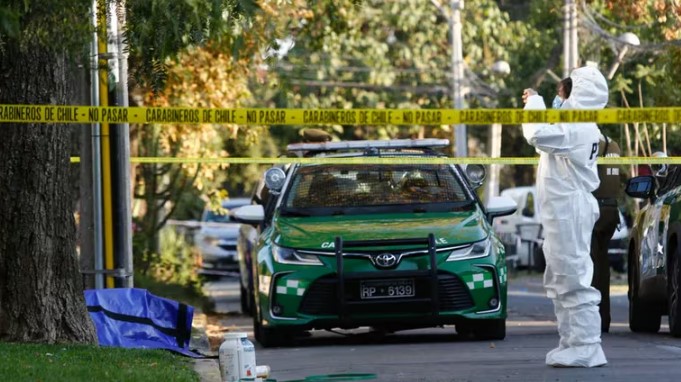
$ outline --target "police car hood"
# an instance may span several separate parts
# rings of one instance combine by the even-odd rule
[[[279,217],[275,219],[273,226],[275,231],[274,242],[281,246],[293,248],[315,250],[332,250],[336,237],[341,237],[344,241],[353,240],[371,240],[417,238],[427,238],[429,234],[433,232],[438,247],[474,242],[485,238],[490,234],[483,223],[484,216],[478,208],[473,211],[457,212],[446,212],[415,214],[396,214],[298,217]]]

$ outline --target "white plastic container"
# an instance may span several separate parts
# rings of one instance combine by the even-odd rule
[[[247,339],[247,333],[241,332],[231,332],[224,335],[224,340],[219,349],[219,365],[222,382],[226,382],[255,381],[256,375],[256,362],[254,345]]]

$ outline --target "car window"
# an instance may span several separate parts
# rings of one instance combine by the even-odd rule
[[[205,222],[227,223],[236,222],[233,217],[228,214],[229,213],[222,214],[219,212],[215,212],[208,210],[204,212],[203,219],[201,219]]]
[[[424,165],[420,166],[408,165],[318,165],[300,167],[294,176],[284,204],[285,208],[301,209],[335,207],[371,207],[411,205],[415,204],[463,202],[470,199],[450,166],[444,165]]]
[[[204,210],[202,217],[202,221],[206,222],[225,223],[234,223],[238,222],[230,214],[230,210],[249,204],[250,200],[243,198],[237,198],[224,201],[221,204],[222,210],[212,211],[214,210],[208,209]]]

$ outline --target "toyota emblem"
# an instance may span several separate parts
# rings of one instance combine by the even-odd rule
[[[376,265],[383,268],[388,268],[394,266],[397,262],[397,258],[394,254],[388,253],[381,253],[383,254],[376,255],[374,259]]]

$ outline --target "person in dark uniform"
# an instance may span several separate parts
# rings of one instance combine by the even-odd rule
[[[601,301],[599,305],[599,311],[601,318],[601,332],[608,333],[611,319],[610,312],[610,266],[608,252],[608,244],[620,222],[618,206],[618,199],[622,193],[621,171],[619,165],[612,165],[598,164],[598,173],[601,185],[592,193],[598,202],[600,215],[594,226],[591,243],[591,257],[594,264],[594,270],[592,286],[601,292]],[[602,158],[607,157],[620,157],[620,149],[618,144],[602,134],[599,144],[598,156]]]

